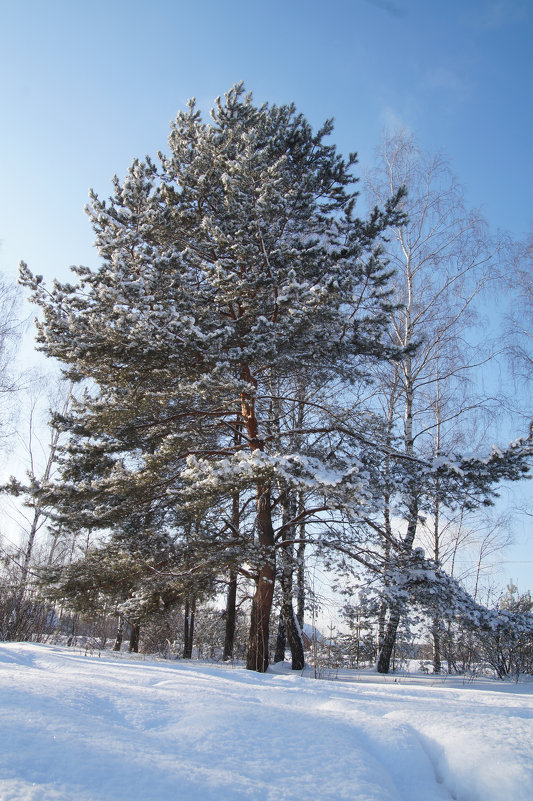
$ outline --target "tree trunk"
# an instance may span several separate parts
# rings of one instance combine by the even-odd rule
[[[248,642],[247,669],[265,673],[269,664],[269,621],[272,604],[275,576],[275,570],[272,562],[267,562],[262,567],[258,575],[256,591],[252,603],[250,630]]]
[[[385,600],[382,600],[380,603],[378,617],[378,625],[377,642],[378,654],[382,650],[385,637],[386,618],[387,608],[387,604]]]
[[[383,640],[383,644],[378,658],[377,669],[378,672],[384,674],[388,673],[390,669],[390,665],[396,640],[397,632],[400,620],[400,616],[399,609],[391,609],[389,619]]]
[[[192,601],[186,600],[184,614],[184,640],[183,659],[192,659],[195,614],[196,604],[196,600],[194,597]]]
[[[280,580],[282,592],[281,613],[284,631],[291,651],[292,665],[292,670],[303,670],[305,664],[303,639],[300,627],[294,611],[292,597],[292,547],[288,546],[281,549],[281,563]]]
[[[303,670],[305,663],[303,638],[292,604],[292,599],[289,594],[284,600],[282,606],[283,622],[291,650],[292,662],[291,666],[293,670]]]
[[[223,656],[223,661],[232,660],[234,652],[234,642],[236,623],[236,607],[237,585],[237,576],[236,571],[232,570],[230,572],[228,591],[226,605],[226,615],[225,636]]]
[[[283,662],[285,658],[286,642],[286,636],[282,613],[280,612],[278,627],[278,632],[276,641],[276,645],[274,659],[274,663]]]
[[[275,564],[274,533],[272,521],[270,487],[266,485],[257,485],[257,523],[259,544],[262,546],[264,563],[259,570],[255,595],[252,604],[250,629],[248,642],[247,669],[254,670],[260,672],[266,672],[269,662],[269,624],[273,598],[275,578]]]
[[[296,593],[297,605],[296,617],[301,633],[304,629],[305,601],[305,552],[306,544],[305,540],[306,528],[305,519],[298,524],[298,538],[300,541],[297,548]],[[303,513],[304,507],[303,498],[300,498],[298,510],[299,514]]]
[[[123,639],[124,623],[124,618],[119,614],[118,621],[117,630],[115,640],[113,647],[113,651],[117,652],[120,651]]]
[[[139,649],[140,629],[140,624],[131,624],[131,629],[129,649],[130,652],[138,653]]]
[[[441,630],[439,617],[436,615],[433,622],[432,632],[433,644],[433,673],[437,675],[441,673],[442,668],[441,655]]]
[[[386,600],[382,599],[379,606],[378,621],[377,646],[378,654],[382,651],[385,638],[386,620],[388,605]],[[384,521],[386,533],[392,538],[389,509],[390,497],[387,493],[385,497],[385,506]],[[390,549],[390,541],[386,540],[384,548],[384,564],[389,565]],[[388,581],[385,579],[384,583],[385,587],[388,586]]]
[[[259,544],[262,550],[262,564],[259,568],[256,580],[256,590],[252,604],[246,668],[260,672],[267,672],[269,661],[269,624],[273,598],[275,579],[275,547],[272,517],[270,485],[259,482],[256,486],[256,519]],[[246,392],[241,394],[241,417],[252,452],[264,450],[264,442],[259,437],[259,428],[253,395]],[[255,387],[257,383],[247,364],[243,364],[240,376],[242,380]]]
[[[389,619],[384,636],[382,645],[378,660],[377,667],[378,672],[383,673],[388,673],[390,669],[390,664],[394,648],[396,641],[396,637],[401,615],[399,609],[393,605],[390,609]],[[409,513],[407,530],[403,545],[406,553],[410,554],[412,550],[418,522],[418,498],[413,495],[408,508]]]
[[[403,363],[405,388],[404,444],[406,453],[410,455],[414,452],[413,416],[414,397],[411,356],[407,354]],[[390,608],[388,621],[378,659],[377,667],[378,673],[388,673],[395,646],[397,633],[401,615],[399,608],[393,604]],[[408,505],[408,522],[406,534],[403,544],[405,554],[411,554],[418,524],[418,510],[419,506],[416,487],[412,485],[407,487]],[[413,342],[410,303],[405,308],[405,318],[404,347]],[[409,298],[412,298],[412,278],[409,259],[407,269],[409,293]],[[387,503],[385,523],[386,527],[390,532],[390,521]]]
[[[282,593],[281,612],[284,630],[291,652],[293,670],[302,670],[305,664],[303,639],[297,618],[294,612],[292,595],[293,591],[294,549],[293,541],[295,533],[295,527],[291,522],[296,516],[296,505],[292,493],[287,490],[283,503],[283,525],[287,527],[284,535],[287,541],[280,550],[281,569],[280,574],[280,581]]]
[[[236,623],[237,571],[230,568],[228,591],[226,605],[226,617],[225,636],[223,656],[224,661],[232,659],[234,652],[234,642]],[[239,490],[235,490],[232,494],[232,534],[234,538],[238,538],[240,527],[240,495]],[[235,444],[239,445],[241,440],[239,428],[239,417],[236,424]]]

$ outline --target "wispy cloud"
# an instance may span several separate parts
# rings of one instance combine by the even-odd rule
[[[392,0],[364,0],[369,4],[381,9],[385,11],[391,15],[398,17],[404,16],[406,12],[405,8]]]
[[[380,120],[384,130],[389,132],[400,131],[400,130],[412,133],[412,128],[406,121],[404,116],[396,109],[391,106],[385,106],[380,113]]]
[[[487,30],[498,30],[521,21],[527,16],[528,10],[531,10],[530,0],[493,0],[484,6],[480,14],[476,16],[476,21],[480,28]]]
[[[431,68],[427,71],[424,82],[429,88],[437,90],[443,90],[452,93],[456,98],[460,99],[466,97],[469,93],[469,85],[467,80],[454,71],[444,67]]]

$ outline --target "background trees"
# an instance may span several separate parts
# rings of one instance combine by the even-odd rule
[[[20,293],[18,288],[0,275],[0,397],[1,401],[0,416],[0,443],[5,445],[6,437],[13,433],[13,421],[15,410],[15,394],[20,382],[20,370],[16,370],[15,357],[23,327],[19,316],[20,306]]]
[[[19,428],[24,427],[24,433],[19,435],[19,446],[23,452],[26,471],[25,477],[13,478],[0,488],[4,499],[4,516],[18,526],[21,540],[19,548],[11,539],[11,547],[6,557],[10,563],[10,584],[4,589],[2,630],[4,638],[24,640],[31,637],[34,631],[35,597],[33,568],[38,564],[51,564],[61,537],[61,530],[51,531],[48,526],[50,510],[41,494],[42,487],[51,481],[57,468],[58,448],[61,432],[49,419],[49,404],[58,407],[58,414],[65,414],[71,401],[71,386],[55,385],[55,392],[50,392],[50,386],[45,379],[32,376],[25,392],[29,407],[23,421],[19,419]],[[43,405],[46,405],[46,420],[51,424],[43,427],[48,437],[47,443],[41,440]],[[71,559],[75,550],[74,543],[69,541],[68,549]],[[48,543],[38,537],[43,531],[48,535]]]
[[[522,386],[530,387],[533,373],[533,231],[529,235],[526,241],[516,246],[513,260],[510,268],[504,274],[506,287],[510,294],[510,310],[508,318],[509,328],[508,334],[509,348],[515,375]],[[531,411],[530,406],[519,409],[527,418]]]
[[[371,202],[381,202],[403,185],[407,191],[400,204],[407,220],[392,229],[385,251],[395,271],[392,281],[397,308],[392,314],[389,332],[392,342],[404,351],[402,357],[394,363],[385,363],[377,367],[378,391],[376,397],[386,417],[388,438],[398,443],[407,456],[432,460],[443,454],[472,448],[476,429],[484,431],[483,412],[491,408],[486,398],[475,397],[471,381],[475,369],[490,357],[490,351],[479,344],[472,327],[476,317],[476,303],[486,285],[494,279],[498,246],[489,239],[485,224],[477,212],[466,210],[462,191],[443,158],[422,153],[411,135],[398,133],[384,138],[376,167],[366,175],[365,187]],[[420,479],[419,470],[414,469],[400,496],[388,489],[384,498],[383,546],[386,556],[391,552],[391,537],[400,542],[404,553],[411,551],[426,520],[424,542],[437,562],[441,561],[445,534],[454,518],[458,521],[466,509],[476,507],[475,482],[461,499],[449,491],[438,476],[429,481]],[[386,631],[384,624],[378,670],[388,671],[400,613],[393,605],[390,609]],[[433,622],[434,670],[440,671],[440,621],[437,613]]]

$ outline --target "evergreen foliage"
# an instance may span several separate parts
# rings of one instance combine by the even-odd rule
[[[302,414],[297,413],[297,387],[310,386],[315,394],[333,381],[340,399],[368,370],[368,361],[394,356],[383,336],[390,307],[388,292],[389,269],[380,257],[382,232],[395,220],[398,196],[364,222],[354,216],[354,154],[344,160],[326,140],[332,129],[330,120],[316,134],[293,106],[256,106],[240,84],[215,104],[211,123],[203,122],[193,100],[175,120],[169,139],[170,155],[159,154],[159,167],[152,160],[134,161],[124,180],[114,179],[114,194],[106,203],[93,194],[88,209],[103,262],[98,271],[76,267],[77,285],[55,283],[50,291],[23,265],[22,279],[44,311],[37,338],[44,353],[62,361],[71,380],[87,379],[89,388],[63,424],[72,436],[64,460],[61,483],[52,490],[60,517],[74,525],[111,529],[124,540],[139,538],[167,537],[171,541],[215,505],[219,519],[202,543],[201,560],[214,551],[219,556],[243,546],[240,556],[256,583],[247,666],[264,671],[268,664],[268,627],[275,577],[276,549],[294,538],[291,521],[283,521],[279,488],[285,496],[304,490],[313,503],[299,513],[299,520],[325,510],[365,505],[373,496],[359,461],[337,457],[339,418],[336,404],[317,404],[302,431]],[[253,495],[256,510],[243,537],[227,524],[229,499],[238,488],[246,510]],[[311,395],[300,393],[299,403],[305,405]]]
[[[125,593],[116,607],[137,626],[157,608],[183,602],[189,627],[183,637],[189,654],[196,599],[209,596],[218,581],[232,588],[226,619],[235,620],[237,574],[252,597],[247,668],[263,671],[268,667],[270,622],[275,585],[278,580],[283,628],[291,647],[293,668],[303,667],[302,608],[295,614],[292,591],[307,542],[328,559],[354,561],[380,577],[399,613],[402,596],[414,587],[427,606],[426,582],[414,581],[412,548],[417,519],[438,480],[441,502],[451,506],[466,495],[474,505],[491,499],[495,482],[522,476],[531,452],[530,436],[484,459],[438,454],[436,459],[421,458],[409,443],[396,439],[387,419],[362,400],[380,365],[409,360],[418,343],[391,341],[391,272],[382,251],[388,229],[404,224],[401,187],[364,221],[355,216],[355,154],[344,160],[327,140],[333,126],[329,120],[316,134],[294,106],[256,105],[240,83],[215,104],[210,123],[204,122],[193,100],[172,124],[168,154],[134,161],[124,179],[114,178],[112,196],[106,202],[93,193],[88,210],[102,262],[98,269],[73,268],[77,283],[46,285],[23,264],[20,277],[42,310],[37,342],[44,353],[61,361],[71,382],[85,381],[85,392],[53,424],[70,436],[61,451],[59,479],[35,489],[62,529],[102,531],[110,540],[109,550],[89,555],[65,572],[47,576],[60,594],[85,588],[88,602],[115,591]],[[438,567],[418,554],[415,574],[431,572],[452,607],[467,601],[447,584]],[[408,522],[407,537],[393,536],[382,522],[384,509],[401,514]],[[225,652],[231,652],[231,632],[227,631]]]

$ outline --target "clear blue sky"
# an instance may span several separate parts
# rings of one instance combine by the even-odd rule
[[[141,156],[165,147],[169,121],[193,94],[207,111],[214,97],[242,78],[260,101],[293,102],[316,125],[329,116],[336,118],[335,140],[343,152],[358,150],[362,164],[370,161],[385,124],[411,127],[427,150],[444,150],[465,187],[471,204],[482,207],[491,224],[523,237],[532,222],[533,153],[533,3],[529,0],[320,0],[220,1],[112,0],[90,2],[21,0],[4,4],[0,29],[0,142],[0,271],[12,276],[21,257],[46,276],[64,275],[67,264],[94,261],[91,230],[82,212],[89,186],[107,195],[113,173],[123,174],[133,156]]]
[[[0,273],[15,278],[19,259],[26,260],[34,272],[65,279],[70,263],[97,264],[91,230],[82,209],[90,186],[103,196],[109,195],[113,173],[123,174],[132,159],[165,148],[169,122],[192,95],[207,112],[215,97],[241,78],[259,101],[294,102],[315,126],[332,115],[336,122],[334,140],[342,151],[358,150],[362,166],[370,163],[384,126],[412,128],[425,150],[445,152],[464,187],[470,204],[482,209],[490,224],[523,239],[533,222],[533,0],[284,0],[257,1],[182,0],[94,0],[90,3],[62,0],[6,0],[3,5],[0,30]]]

